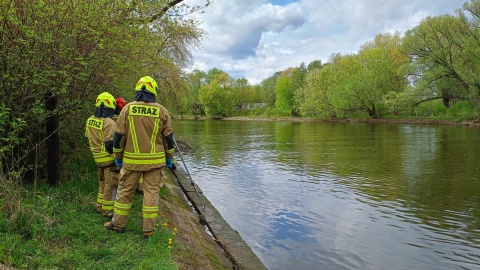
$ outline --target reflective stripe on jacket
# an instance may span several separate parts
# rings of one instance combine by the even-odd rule
[[[105,141],[113,140],[113,135],[115,124],[113,120],[109,118],[99,118],[92,116],[86,120],[86,128],[85,135],[88,139],[89,145],[97,166],[102,167],[109,166],[114,163],[114,158],[112,154],[108,153],[105,146]]]
[[[114,152],[115,158],[123,158],[123,165],[125,169],[144,171],[156,168],[164,167],[166,159],[165,155],[164,138],[173,132],[171,121],[169,114],[165,107],[157,103],[149,103],[142,101],[134,101],[126,105],[121,112],[118,118],[115,132],[123,135],[122,140],[120,143],[120,148],[114,148]]]

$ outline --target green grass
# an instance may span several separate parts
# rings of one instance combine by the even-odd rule
[[[86,173],[84,179],[73,179],[63,182],[57,187],[52,187],[47,184],[39,184],[36,188],[30,187],[22,187],[21,198],[21,211],[15,215],[7,212],[0,213],[0,263],[22,269],[178,269],[170,252],[175,244],[173,232],[171,228],[158,225],[156,233],[148,239],[143,239],[141,209],[142,195],[135,195],[128,225],[125,233],[121,234],[106,230],[103,225],[108,219],[95,212],[94,202],[96,201],[98,182],[95,169],[91,164],[87,166],[90,171]],[[163,196],[168,196],[168,191],[162,189]],[[169,239],[174,242],[169,245]]]

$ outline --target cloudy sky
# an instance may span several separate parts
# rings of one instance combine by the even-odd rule
[[[207,32],[199,49],[194,52],[194,61],[192,68],[207,71],[213,68],[221,69],[234,78],[246,78],[252,84],[258,83],[274,74],[289,67],[297,67],[303,62],[307,65],[314,60],[321,60],[324,64],[333,53],[357,53],[361,45],[372,40],[377,34],[398,32],[402,34],[420,23],[423,18],[447,13],[452,14],[468,0],[213,0],[212,4],[204,10],[204,13],[194,15],[201,23],[200,27]],[[206,0],[185,0],[186,4],[203,3]]]

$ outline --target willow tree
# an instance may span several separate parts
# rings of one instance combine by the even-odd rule
[[[426,18],[416,27],[406,33],[403,44],[404,50],[413,58],[408,74],[415,84],[414,93],[417,99],[416,104],[435,99],[441,99],[445,107],[449,107],[452,100],[478,100],[480,96],[480,57],[478,53],[480,46],[480,30],[478,26],[480,22],[480,1],[472,1],[463,5],[463,10],[458,10],[455,15],[445,15]]]
[[[282,73],[282,72],[278,71],[280,72],[276,72],[271,76],[266,79],[262,80],[261,85],[260,91],[259,95],[261,96],[261,100],[267,104],[268,106],[273,107],[275,104],[277,96],[275,89],[275,86]]]
[[[360,76],[361,67],[359,57],[355,54],[349,54],[343,55],[339,54],[331,55],[330,64],[332,80],[327,89],[327,97],[337,113],[336,115],[341,118],[346,117],[362,109],[362,105],[356,97],[358,90],[356,90],[361,79]]]
[[[315,68],[310,69],[306,76],[304,86],[296,92],[296,99],[300,105],[299,109],[302,116],[326,118],[336,118],[337,116],[334,106],[331,103],[328,96],[329,89],[332,89],[334,83],[333,82],[334,75],[332,72],[331,64],[327,64],[323,66],[321,64]]]
[[[243,108],[248,104],[253,103],[255,98],[254,96],[253,87],[251,86],[246,78],[239,78],[234,81],[232,89],[233,110],[239,110]]]
[[[197,69],[187,74],[187,93],[182,100],[184,105],[183,112],[191,115],[198,116],[202,114],[204,110],[203,106],[199,98],[199,94],[201,87],[205,84],[206,74],[205,72]]]
[[[214,79],[210,84],[202,86],[199,93],[199,98],[205,110],[206,115],[210,117],[222,117],[228,115],[232,108],[231,100],[228,93],[224,87],[218,81]]]
[[[227,116],[231,114],[235,102],[233,89],[236,81],[225,72],[215,68],[207,72],[206,76],[208,83],[204,84],[200,89],[199,94],[199,98],[201,103],[205,110],[206,115],[210,117]]]
[[[280,112],[285,113],[289,115],[292,115],[294,111],[295,99],[295,92],[294,85],[292,80],[295,68],[288,68],[282,72],[281,76],[277,79],[276,83],[275,88],[276,95],[275,106]]]
[[[376,36],[374,40],[363,45],[359,53],[346,56],[338,56],[333,59],[332,66],[335,78],[335,83],[329,93],[329,99],[337,111],[343,111],[347,114],[359,112],[366,112],[370,117],[377,118],[381,116],[386,94],[390,92],[400,92],[405,89],[407,82],[401,73],[399,73],[399,68],[410,61],[408,56],[400,51],[399,47],[401,40],[398,34],[383,34]]]

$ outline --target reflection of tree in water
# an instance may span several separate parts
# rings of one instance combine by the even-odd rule
[[[422,239],[416,239],[434,250],[445,253],[445,258],[449,256],[460,257],[466,262],[478,262],[480,258],[478,254],[478,240],[471,240],[480,238],[480,213],[479,206],[480,182],[478,181],[479,167],[475,157],[480,150],[473,131],[463,128],[444,126],[398,126],[391,128],[384,126],[377,126],[369,131],[370,135],[362,133],[355,129],[348,130],[350,135],[336,136],[337,142],[334,146],[337,150],[332,156],[331,169],[333,173],[343,176],[340,182],[343,187],[351,190],[359,196],[358,200],[379,210],[385,218],[391,218],[393,223],[404,224],[399,226],[413,226],[419,230]],[[462,250],[455,251],[455,256],[450,253],[458,248],[458,241],[463,243]],[[356,139],[347,139],[353,132]]]

